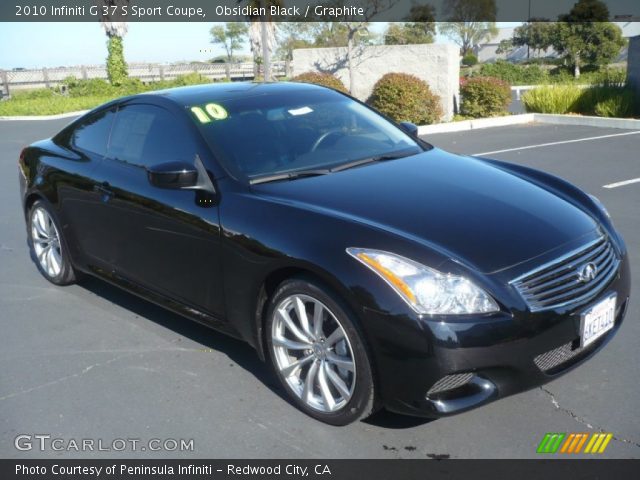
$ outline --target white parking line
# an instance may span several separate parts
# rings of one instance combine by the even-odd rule
[[[636,178],[618,182],[613,183],[605,185],[602,187],[605,188],[610,189],[635,183],[640,183],[640,177]]]
[[[633,132],[628,132],[613,134],[569,140],[540,144],[500,150],[471,154],[474,156],[478,156],[495,154],[515,151],[532,149],[550,146],[573,143],[596,140],[621,136],[624,136],[640,134],[640,131],[631,131]]]

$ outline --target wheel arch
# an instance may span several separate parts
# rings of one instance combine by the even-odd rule
[[[33,205],[37,200],[44,201],[50,203],[48,199],[40,192],[36,191],[32,191],[25,196],[24,205],[24,214],[26,219],[28,217],[28,213]]]
[[[313,282],[330,290],[338,296],[354,316],[354,317],[360,324],[359,308],[353,301],[349,300],[349,289],[337,279],[327,272],[321,272],[307,266],[298,265],[280,266],[271,271],[266,275],[261,283],[257,293],[256,309],[254,318],[255,346],[259,356],[263,362],[266,358],[266,347],[264,333],[264,328],[269,300],[275,293],[278,287],[285,281],[294,278],[298,278]]]

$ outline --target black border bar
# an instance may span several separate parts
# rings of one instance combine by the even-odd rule
[[[457,0],[279,0],[275,2],[264,0],[263,4],[277,3],[283,8],[272,10],[269,6],[262,11],[248,8],[261,2],[241,0],[4,0],[0,4],[0,22],[76,22],[99,21],[106,12],[110,21],[145,22],[222,22],[245,21],[248,17],[259,18],[280,22],[295,21],[354,21],[391,22],[416,20],[425,7],[432,12],[434,21],[452,21],[456,11],[452,7]],[[490,3],[490,8],[468,8],[463,11],[464,21],[477,21],[520,22],[532,18],[556,21],[559,15],[568,13],[578,0],[476,0],[478,5]],[[602,0],[608,8],[611,21],[640,21],[640,0]]]
[[[640,460],[560,459],[522,460],[293,460],[211,460],[205,459],[175,460],[0,460],[0,476],[3,480],[16,479],[32,480],[125,479],[151,478],[159,480],[180,480],[249,478],[292,479],[300,478],[334,480],[351,479],[375,480],[502,479],[532,480],[607,479],[635,479],[640,468]],[[60,474],[61,469],[72,473]],[[194,467],[201,467],[199,474]],[[23,473],[28,469],[33,473]]]

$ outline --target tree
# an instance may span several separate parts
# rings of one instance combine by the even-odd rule
[[[278,47],[276,53],[279,58],[286,60],[292,60],[292,52],[296,49],[312,47],[313,43],[312,35],[313,31],[311,22],[283,22],[278,24]]]
[[[515,29],[511,42],[514,47],[526,46],[537,53],[550,47],[552,42],[553,36],[554,25],[545,19],[537,19],[533,18]]]
[[[121,7],[129,5],[129,0],[101,0],[103,6],[108,8],[101,12],[107,12],[107,15],[101,15],[101,24],[108,38],[107,45],[108,54],[106,62],[107,75],[110,83],[113,85],[120,85],[128,78],[128,71],[124,56],[123,38],[128,30],[127,22],[114,22],[115,17],[121,16]],[[110,14],[115,11],[114,17]],[[114,6],[118,8],[113,10]]]
[[[564,56],[573,67],[575,77],[579,79],[581,67],[588,64],[601,66],[611,62],[625,44],[620,28],[615,24],[608,22],[576,23],[569,23],[564,22],[556,24],[553,43],[554,48],[559,54]]]
[[[563,22],[607,22],[609,19],[609,11],[607,5],[600,0],[579,0],[572,8],[570,12],[559,16],[559,20]]]
[[[434,24],[427,23],[407,22],[403,23],[390,23],[384,35],[384,43],[387,45],[396,45],[419,44],[434,43],[435,28]]]
[[[552,45],[559,54],[564,56],[573,67],[575,77],[579,79],[581,67],[586,64],[601,65],[608,63],[618,54],[625,43],[620,28],[615,24],[608,22],[609,12],[606,4],[598,0],[579,0],[568,14],[559,15],[559,22],[555,24],[552,37]]]
[[[335,31],[342,33],[346,36],[347,55],[346,59],[349,75],[349,92],[353,93],[355,84],[354,79],[354,64],[353,66],[354,49],[358,43],[358,38],[364,36],[369,37],[370,35],[368,28],[370,21],[382,13],[390,9],[397,4],[399,0],[368,0],[358,5],[362,7],[362,14],[352,17],[347,16],[350,20],[358,19],[358,21],[347,21],[341,22],[335,27]],[[340,0],[333,0],[333,4],[336,6],[343,4]]]
[[[433,43],[436,31],[435,26],[435,8],[430,4],[418,5],[414,4],[411,8],[407,22],[397,23],[390,23],[384,36],[384,43],[388,45]]]
[[[310,36],[311,37],[313,46],[320,48],[337,47],[346,47],[348,42],[348,27],[342,22],[314,22],[309,24],[311,29]],[[365,37],[363,36],[356,36],[356,42],[359,43]]]
[[[244,22],[227,22],[224,26],[218,25],[211,28],[210,33],[212,38],[211,43],[222,45],[226,53],[227,61],[228,63],[232,63],[234,59],[233,53],[242,47],[248,31],[248,25]]]
[[[496,35],[498,30],[495,25],[496,11],[495,0],[444,0],[443,7],[444,15],[447,20],[440,25],[440,32],[447,36],[460,46],[462,55],[464,56],[480,43]]]

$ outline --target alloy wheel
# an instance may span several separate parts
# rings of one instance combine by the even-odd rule
[[[36,207],[31,214],[31,236],[35,255],[42,269],[49,277],[54,278],[59,276],[63,267],[62,249],[59,234],[53,220],[48,212],[42,207]]]
[[[274,355],[279,373],[293,391],[306,405],[320,412],[329,413],[338,411],[346,405],[353,395],[356,382],[356,367],[353,351],[346,332],[334,314],[322,302],[308,295],[296,294],[284,298],[274,309],[271,336]]]

